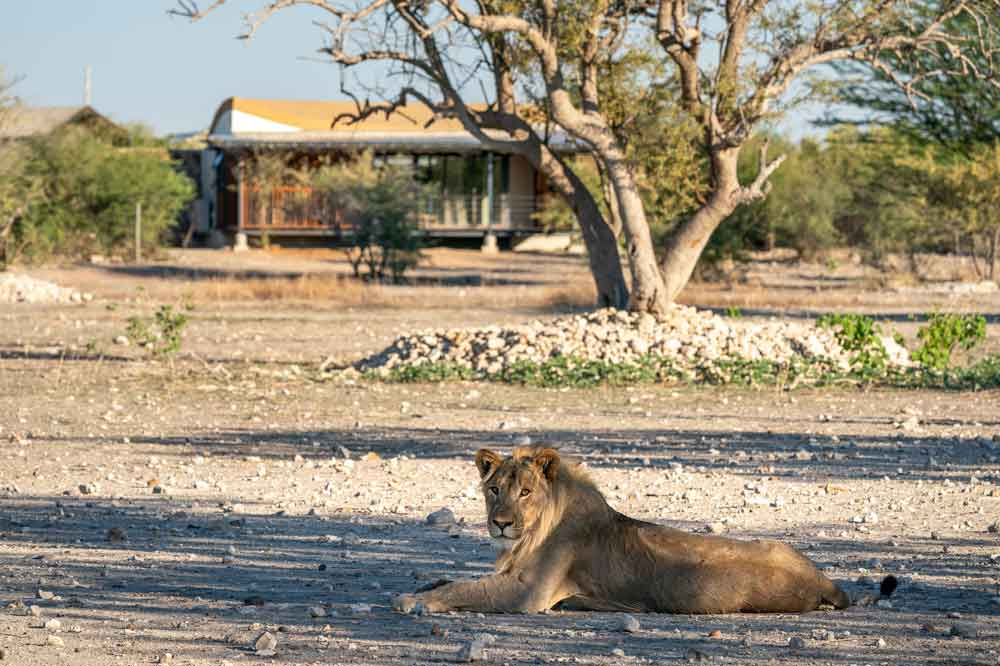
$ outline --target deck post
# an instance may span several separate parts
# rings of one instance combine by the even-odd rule
[[[491,151],[487,156],[486,185],[486,210],[485,214],[486,222],[486,232],[481,249],[482,253],[494,254],[498,252],[498,246],[496,237],[493,231],[494,178],[494,155]]]
[[[240,159],[237,171],[237,229],[234,240],[233,252],[241,252],[249,249],[247,236],[244,230],[244,210],[245,198],[244,189],[245,185],[244,176],[244,171],[242,159]]]

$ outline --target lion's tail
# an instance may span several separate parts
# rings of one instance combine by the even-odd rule
[[[827,578],[823,577],[824,587],[822,594],[823,603],[827,603],[832,605],[837,609],[844,609],[854,604],[849,594],[832,581]],[[872,595],[867,595],[858,602],[862,605],[868,605],[875,602],[879,598],[885,599],[891,596],[898,586],[898,579],[892,575],[888,575],[881,581],[880,586],[879,595],[877,598]]]
[[[828,578],[823,577],[825,589],[822,590],[822,598],[823,602],[832,605],[837,609],[845,609],[852,605],[852,601],[848,593]]]

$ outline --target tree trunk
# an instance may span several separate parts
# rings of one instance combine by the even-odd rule
[[[589,265],[597,290],[597,306],[624,309],[629,305],[629,293],[623,273],[616,237],[604,218],[597,203],[585,185],[572,171],[568,171],[567,176],[573,187],[573,192],[566,197],[580,225],[583,239],[588,252]]]
[[[603,156],[608,176],[613,186],[618,205],[629,258],[632,283],[632,292],[629,306],[631,310],[663,316],[668,310],[671,300],[667,293],[658,267],[643,203],[636,187],[633,176],[625,160],[616,155]]]
[[[0,272],[5,272],[8,268],[8,255],[9,239],[17,218],[16,213],[14,218],[4,224],[0,231]]]
[[[622,268],[616,237],[605,220],[596,201],[581,179],[559,158],[547,148],[539,144],[533,154],[525,155],[548,179],[554,188],[565,200],[577,218],[588,254],[589,266],[597,291],[597,306],[624,309],[629,305],[629,294]]]
[[[681,225],[667,242],[661,267],[666,296],[671,301],[675,300],[690,279],[700,257],[712,234],[717,228],[736,209],[740,187],[737,175],[738,148],[713,150],[711,157],[713,177],[713,188],[705,204],[695,212],[693,216]]]
[[[981,282],[985,277],[985,272],[986,268],[981,269],[979,262],[977,234],[973,233],[970,237],[970,254],[973,266],[977,279]]]
[[[996,281],[1000,270],[1000,227],[993,230],[990,248],[990,259],[989,280]]]
[[[606,170],[603,164],[600,160],[595,160],[597,164],[602,189],[610,216],[608,223],[611,227],[615,238],[619,238],[622,232],[622,223],[619,204],[612,184],[607,175]]]

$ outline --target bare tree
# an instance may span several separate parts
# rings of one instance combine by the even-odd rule
[[[688,281],[699,256],[715,229],[741,204],[767,195],[769,178],[784,158],[768,159],[766,141],[760,149],[758,174],[750,184],[741,184],[737,174],[738,155],[761,123],[772,116],[795,82],[808,71],[827,64],[846,61],[862,62],[887,74],[906,95],[919,95],[919,81],[948,70],[950,74],[988,79],[995,74],[1000,10],[999,0],[866,0],[859,2],[841,0],[783,3],[765,0],[725,0],[715,5],[695,5],[685,0],[657,0],[655,34],[681,80],[681,104],[701,127],[710,160],[711,191],[704,204],[675,232],[665,249],[661,266],[669,295],[673,299]],[[926,68],[903,80],[893,75],[888,61],[919,53]],[[963,30],[959,17],[970,20],[976,30]],[[949,62],[936,57],[943,52],[950,55]]]
[[[473,6],[456,0],[439,0],[448,15],[443,21],[455,22],[483,36],[505,35],[513,39],[520,50],[531,54],[534,68],[542,82],[546,109],[557,125],[588,145],[599,164],[602,174],[610,184],[609,203],[615,207],[627,247],[632,280],[631,307],[636,310],[664,315],[670,304],[658,267],[644,205],[639,190],[634,167],[602,108],[599,72],[623,43],[644,7],[614,0],[578,1],[563,3],[547,0],[536,3],[482,1]]]
[[[987,79],[995,74],[1000,0],[820,0],[781,2],[774,0],[713,0],[694,4],[687,0],[535,0],[479,0],[473,4],[454,0],[362,0],[361,8],[350,12],[334,7],[329,0],[276,0],[250,22],[249,36],[270,14],[295,4],[319,5],[333,17],[326,52],[339,62],[390,61],[403,64],[442,91],[441,112],[453,113],[471,128],[494,127],[495,116],[477,113],[457,100],[462,85],[438,76],[439,71],[464,71],[467,80],[490,75],[500,91],[504,72],[493,67],[464,66],[461,61],[470,51],[499,44],[517,60],[510,72],[531,72],[541,83],[544,111],[552,122],[590,147],[611,187],[609,199],[619,216],[628,251],[632,281],[631,308],[656,314],[663,313],[685,285],[713,232],[740,205],[767,196],[770,175],[780,166],[784,156],[769,159],[766,141],[760,147],[758,174],[748,183],[739,181],[738,156],[761,125],[813,90],[804,75],[832,62],[861,61],[889,74],[886,56],[950,54],[947,61],[929,57],[922,62],[936,63],[895,84],[910,94],[920,94],[915,82],[942,71]],[[709,171],[709,191],[693,215],[678,225],[656,261],[634,163],[608,119],[599,73],[625,43],[639,43],[655,38],[677,79],[678,103],[700,129]],[[204,14],[185,2],[186,15],[195,19]],[[512,121],[525,119],[515,106]],[[411,88],[402,91],[417,98],[421,92]]]
[[[318,23],[326,33],[326,43],[319,51],[347,69],[366,63],[378,63],[388,68],[386,79],[392,82],[390,86],[372,86],[356,78],[348,88],[342,79],[342,90],[357,102],[356,112],[332,121],[352,124],[372,115],[397,113],[411,100],[425,105],[437,117],[454,117],[489,150],[521,155],[540,171],[577,216],[588,253],[591,272],[596,285],[598,306],[623,308],[629,304],[629,294],[621,266],[617,240],[594,197],[566,159],[551,147],[550,137],[543,134],[518,100],[516,79],[520,70],[515,46],[502,35],[479,35],[448,19],[441,11],[436,18],[426,4],[394,0],[373,0],[348,8],[347,3],[323,0],[277,0],[264,6],[257,14],[246,15],[246,30],[240,37],[249,40],[265,22],[278,12],[300,5],[321,9],[326,19]],[[182,1],[174,14],[198,21],[223,3],[216,1],[203,10],[193,3]],[[485,104],[468,104],[466,91],[470,81],[483,81],[491,88],[482,92],[491,100]],[[461,49],[462,63],[452,54]],[[374,95],[382,101],[371,103],[368,98]]]

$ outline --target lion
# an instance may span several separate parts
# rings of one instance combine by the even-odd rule
[[[488,531],[499,552],[493,574],[477,580],[449,582],[429,590],[395,597],[394,608],[402,612],[471,611],[489,613],[537,613],[557,607],[578,610],[710,614],[740,612],[807,612],[823,606],[844,609],[852,603],[848,594],[820,572],[811,561],[784,543],[761,540],[748,541],[691,533],[631,518],[613,509],[580,466],[562,461],[554,448],[517,447],[508,458],[483,448],[475,456],[486,504]]]

